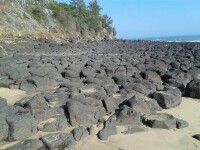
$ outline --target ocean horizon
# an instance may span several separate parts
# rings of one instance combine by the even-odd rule
[[[200,42],[200,35],[188,35],[184,36],[170,36],[156,37],[140,38],[134,38],[130,40],[144,40],[157,41],[172,42]]]

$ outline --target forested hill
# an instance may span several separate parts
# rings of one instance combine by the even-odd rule
[[[101,15],[100,12],[102,8],[99,6],[97,0],[92,0],[87,6],[83,0],[71,0],[69,4],[64,3],[60,3],[53,0],[0,0],[0,37],[24,37],[28,36],[43,37],[48,37],[68,39],[81,40],[101,40],[107,38],[112,39],[116,33],[115,29],[112,24],[112,18],[107,15]]]

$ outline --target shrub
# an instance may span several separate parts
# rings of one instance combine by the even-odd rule
[[[45,19],[45,15],[43,11],[43,8],[41,6],[35,5],[36,6],[32,6],[31,9],[31,13],[36,20],[41,21],[43,19]]]

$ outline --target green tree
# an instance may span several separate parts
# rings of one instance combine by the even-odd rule
[[[108,28],[106,27],[111,27],[113,22],[112,18],[107,15],[103,15],[102,17],[103,27]]]
[[[70,6],[74,8],[85,10],[86,8],[85,1],[83,0],[71,0],[70,2]]]
[[[98,4],[97,0],[92,0],[89,4],[88,9],[89,7],[89,9],[94,15],[98,15],[99,17],[100,13],[101,9],[102,9]]]
[[[102,27],[106,29],[108,29],[106,30],[110,33],[113,33],[114,37],[117,33],[115,27],[112,26],[113,20],[112,18],[107,15],[103,15],[102,18]]]

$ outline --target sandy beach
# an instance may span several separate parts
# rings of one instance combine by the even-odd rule
[[[104,141],[99,140],[96,135],[91,135],[87,137],[83,140],[79,142],[75,145],[75,150],[103,150],[101,149],[108,150],[131,150],[135,149],[142,150],[161,150],[159,149],[166,150],[200,150],[200,142],[193,138],[191,136],[197,133],[200,133],[200,119],[199,121],[200,115],[200,101],[196,99],[187,98],[183,98],[183,101],[181,105],[175,108],[170,109],[161,111],[164,113],[168,113],[174,115],[174,116],[185,120],[189,122],[189,127],[182,129],[174,129],[170,130],[160,129],[154,129],[148,128],[148,132],[143,132],[132,134],[124,135],[119,133],[118,135],[111,136],[108,140]],[[26,94],[24,91],[16,90],[12,90],[4,88],[0,88],[0,97],[7,99],[8,104],[12,105],[17,101],[26,96]],[[47,134],[51,134],[53,133],[37,132],[39,133],[29,138],[37,138]],[[1,150],[18,142],[12,142],[0,147]],[[69,133],[69,131],[73,129],[72,128],[66,129],[66,131],[61,131],[64,133]]]
[[[21,90],[15,89],[1,88],[0,89],[0,97],[1,97],[7,100],[7,103],[10,105],[12,105],[16,102],[27,96],[26,92]]]
[[[101,149],[108,150],[131,150],[135,149],[140,150],[161,150],[159,149],[166,150],[199,150],[200,148],[200,142],[195,139],[192,138],[192,135],[199,133],[200,133],[200,127],[199,129],[200,123],[200,101],[198,100],[193,99],[189,98],[183,98],[183,101],[181,105],[175,108],[173,108],[168,110],[164,110],[161,112],[165,112],[168,113],[185,120],[189,122],[189,127],[182,129],[174,129],[170,130],[160,129],[151,129],[150,127],[148,132],[143,132],[132,134],[126,135],[120,134],[112,136],[106,141],[100,141],[95,135],[89,136],[85,139],[80,142],[75,146],[75,150],[103,150]]]

